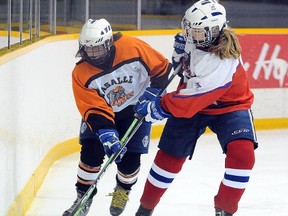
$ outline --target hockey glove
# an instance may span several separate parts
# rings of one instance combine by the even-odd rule
[[[98,135],[101,142],[103,144],[104,150],[107,156],[110,158],[112,154],[117,152],[121,147],[121,143],[119,139],[119,135],[117,131],[113,129],[99,129],[97,135]],[[127,149],[128,148],[124,147],[119,155],[116,159],[115,162],[118,163],[120,162],[125,153],[126,153]]]
[[[164,111],[161,106],[160,103],[160,96],[157,95],[159,94],[153,94],[152,91],[153,88],[148,87],[144,93],[139,99],[139,100],[137,104],[135,106],[135,111],[138,115],[143,116],[145,116],[145,120],[146,122],[150,122],[152,123],[158,120],[162,120],[171,116],[171,115]],[[142,100],[140,100],[141,99],[142,97]]]
[[[142,96],[140,96],[137,103],[134,107],[134,112],[138,113],[137,112],[137,107],[140,105],[155,99],[159,94],[160,90],[156,88],[151,87],[147,87]]]
[[[180,63],[181,63],[181,59],[185,54],[185,48],[186,42],[184,37],[182,33],[179,33],[174,36],[174,43],[173,47],[174,49],[172,57],[172,61],[173,67],[175,70]]]
[[[156,98],[160,91],[159,89],[150,87],[147,87],[142,96],[140,96],[135,106],[134,107],[134,112],[138,113],[137,112],[137,107],[140,105],[146,103],[144,102],[148,102]]]
[[[138,98],[138,103],[141,103],[147,101],[155,100],[155,99],[158,95],[160,91],[159,89],[150,87],[147,87],[142,96],[140,96],[139,100]]]

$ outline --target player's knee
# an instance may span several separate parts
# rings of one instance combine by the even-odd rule
[[[126,152],[121,160],[121,163],[118,163],[117,166],[118,170],[122,173],[127,174],[131,174],[135,172],[140,169],[141,162],[140,164],[141,155],[140,153],[128,152]]]
[[[90,166],[95,167],[100,166],[103,162],[105,155],[104,149],[102,144],[96,139],[83,139],[81,145],[81,149],[80,160],[84,163]]]
[[[254,165],[255,161],[254,147],[254,143],[250,140],[246,140],[242,139],[244,140],[235,140],[231,142],[227,145],[227,152],[226,165],[242,169],[252,169]]]

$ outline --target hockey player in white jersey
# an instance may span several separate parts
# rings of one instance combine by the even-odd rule
[[[177,89],[161,97],[152,95],[158,91],[153,88],[147,88],[136,106],[136,110],[139,115],[146,115],[146,120],[151,122],[168,118],[158,145],[159,149],[156,155],[147,179],[136,216],[150,216],[165,192],[181,169],[188,156],[192,158],[198,138],[204,133],[207,127],[216,134],[223,152],[226,156],[224,177],[219,186],[218,192],[214,198],[215,216],[232,216],[238,209],[238,204],[248,184],[252,169],[255,161],[254,150],[258,145],[255,134],[252,114],[250,109],[253,102],[254,96],[250,89],[247,74],[242,64],[240,54],[240,45],[235,34],[227,25],[225,8],[215,0],[200,0],[187,10],[182,20],[182,32],[175,36],[173,59],[174,67],[182,61],[184,73]],[[191,205],[191,212],[198,207]]]

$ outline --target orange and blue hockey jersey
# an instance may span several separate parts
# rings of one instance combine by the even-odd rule
[[[72,73],[72,81],[73,91],[77,107],[83,119],[87,122],[91,129],[95,132],[104,127],[114,127],[115,121],[115,114],[135,105],[138,99],[143,93],[148,86],[158,88],[162,88],[166,83],[172,67],[169,61],[160,53],[143,41],[134,37],[124,36],[118,33],[114,37],[114,46],[112,46],[111,55],[109,60],[106,64],[99,67],[88,63],[85,59],[80,60],[76,65]],[[133,116],[133,111],[128,114]]]
[[[227,113],[237,110],[245,110],[250,109],[253,102],[254,96],[250,89],[248,81],[247,73],[243,67],[241,60],[232,58],[228,59],[221,59],[214,54],[197,49],[194,47],[190,53],[190,70],[183,72],[183,79],[177,90],[166,94],[161,99],[161,106],[175,117],[189,118],[199,112],[201,113],[214,115]]]

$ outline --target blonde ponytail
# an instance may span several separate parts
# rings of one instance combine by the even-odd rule
[[[219,41],[218,44],[210,48],[209,51],[222,59],[226,58],[228,59],[232,57],[236,59],[240,57],[241,49],[240,43],[239,42],[235,33],[231,28],[227,27],[226,26],[222,32],[219,37]]]

